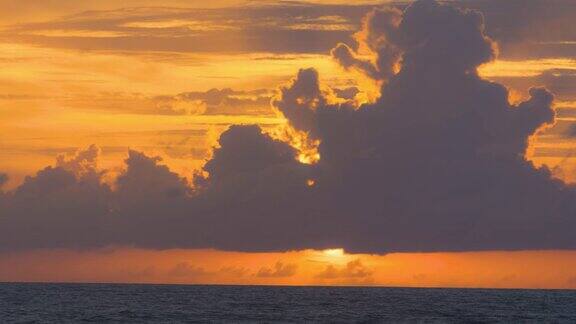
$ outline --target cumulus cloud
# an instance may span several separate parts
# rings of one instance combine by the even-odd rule
[[[297,130],[306,133],[312,138],[317,139],[319,135],[317,115],[322,114],[330,114],[335,111],[353,110],[354,102],[346,100],[340,102],[335,98],[337,97],[330,88],[321,86],[318,72],[312,68],[300,70],[295,78],[286,86],[280,88],[279,96],[272,101],[273,106],[289,120],[291,126]]]
[[[186,180],[182,178],[177,174],[169,170],[167,166],[158,164],[163,160],[158,157],[149,157],[139,152],[130,150],[128,158],[125,161],[127,168],[125,172],[118,177],[117,182],[118,188],[116,192],[118,197],[122,202],[147,201],[165,198],[184,196],[189,190]]]
[[[265,267],[260,268],[256,275],[257,277],[266,278],[281,278],[290,277],[296,274],[297,266],[296,264],[288,263],[286,264],[279,261],[275,264],[273,268]]]
[[[353,252],[497,250],[576,248],[573,232],[576,227],[576,190],[553,178],[547,168],[535,168],[525,157],[531,137],[541,129],[554,123],[553,96],[543,88],[530,89],[530,99],[518,104],[509,104],[507,88],[480,78],[477,67],[497,56],[495,43],[485,35],[482,16],[477,12],[461,10],[432,1],[416,1],[401,14],[395,11],[379,11],[368,16],[363,31],[370,30],[362,40],[379,56],[372,64],[382,83],[381,96],[376,102],[358,107],[346,100],[337,100],[332,91],[322,85],[315,69],[302,69],[293,81],[281,89],[273,104],[294,129],[319,142],[320,162],[311,165],[299,163],[297,149],[264,133],[256,126],[234,126],[222,134],[218,146],[191,188],[182,177],[171,171],[157,158],[131,151],[114,190],[86,175],[85,169],[94,170],[93,149],[41,171],[4,199],[7,207],[0,217],[0,246],[7,248],[42,247],[90,247],[115,244],[157,248],[215,248],[228,250],[261,251],[341,247]],[[367,274],[360,261],[347,265],[345,275]],[[285,269],[285,264],[262,272],[272,274]],[[343,276],[342,269],[327,269],[327,274]],[[397,61],[399,70],[389,68]]]
[[[79,178],[91,178],[94,180],[98,179],[105,171],[98,171],[98,157],[100,154],[100,148],[95,145],[91,145],[85,150],[78,151],[75,155],[71,156],[61,155],[57,156],[56,167],[64,170],[74,175]]]
[[[295,231],[311,236],[313,228],[307,228],[307,209],[312,203],[310,193],[311,189],[306,182],[312,175],[312,167],[296,161],[296,151],[288,144],[271,138],[256,126],[233,126],[220,137],[220,148],[215,150],[213,158],[205,164],[204,170],[209,177],[197,179],[197,194],[194,208],[200,208],[202,217],[209,225],[200,229],[202,235],[210,238],[210,244],[225,249],[263,251],[270,249],[260,242],[272,240],[279,246],[273,250],[280,250],[292,244]],[[306,248],[305,242],[295,244],[300,248]],[[245,240],[246,235],[250,235],[253,239]]]
[[[265,169],[270,166],[281,164],[290,163],[295,160],[296,154],[296,150],[285,143],[271,138],[264,135],[259,127],[255,126],[232,126],[220,136],[219,142],[220,148],[214,149],[213,158],[206,163],[203,169],[210,174],[209,180],[213,180],[228,179],[237,175],[254,172]]]
[[[23,184],[14,191],[6,195],[3,209],[0,218],[2,233],[0,240],[2,247],[24,248],[33,247],[59,247],[76,248],[96,246],[111,243],[104,228],[110,224],[107,218],[111,191],[109,187],[101,183],[91,176],[94,172],[89,168],[91,155],[83,151],[75,158],[66,162],[58,162],[62,166],[48,167],[40,171],[35,175],[26,178]],[[86,174],[74,174],[79,170],[86,171]]]
[[[316,183],[337,198],[329,203],[338,206],[330,216],[333,221],[345,224],[340,232],[333,234],[342,238],[351,237],[352,241],[344,245],[355,250],[378,250],[384,246],[397,246],[392,250],[427,250],[434,245],[443,250],[533,247],[547,241],[534,238],[542,234],[537,223],[554,227],[554,231],[567,233],[554,225],[563,222],[571,225],[571,206],[566,210],[558,210],[559,205],[572,205],[572,191],[551,180],[547,169],[537,170],[523,157],[530,137],[541,127],[553,122],[552,95],[543,89],[532,89],[528,101],[515,106],[508,104],[506,88],[481,79],[476,72],[477,67],[495,57],[495,44],[483,34],[482,16],[476,12],[459,10],[431,1],[418,1],[407,9],[395,32],[397,45],[402,51],[402,69],[383,86],[381,98],[374,104],[366,105],[351,113],[336,109],[319,107],[295,107],[311,121],[309,130],[317,133],[320,140],[321,165],[331,171],[322,175]],[[371,233],[373,240],[359,240],[350,236],[350,232]],[[289,113],[287,119],[295,119]],[[525,200],[532,197],[530,204]]]
[[[376,9],[369,13],[362,21],[362,30],[355,34],[354,38],[356,42],[356,49],[352,49],[347,45],[343,43],[338,44],[331,52],[332,55],[341,66],[347,70],[356,69],[377,80],[385,80],[392,76],[395,72],[395,68],[400,58],[402,52],[398,45],[397,39],[398,27],[402,19],[402,11],[392,8],[386,8],[384,9]],[[367,58],[362,58],[362,54],[369,57]]]
[[[370,277],[373,272],[364,265],[360,259],[356,259],[347,263],[345,267],[339,268],[333,265],[327,265],[324,270],[316,275],[317,278],[326,279],[365,279]]]

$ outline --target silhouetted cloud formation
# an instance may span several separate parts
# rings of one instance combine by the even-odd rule
[[[351,49],[348,45],[341,43],[336,46],[331,52],[333,57],[347,70],[355,68],[373,78],[378,80],[387,79],[395,73],[395,65],[400,59],[402,52],[398,45],[398,26],[402,19],[402,12],[397,9],[387,8],[374,10],[365,17],[362,22],[362,30],[354,35],[357,45],[355,50]],[[365,52],[360,54],[376,55],[374,62],[366,59],[361,59],[358,52]]]
[[[211,159],[195,179],[194,189],[155,158],[131,151],[125,169],[113,190],[99,180],[94,148],[39,172],[6,197],[0,223],[0,246],[7,248],[48,247],[91,247],[114,244],[158,248],[214,248],[230,250],[259,251],[341,247],[353,252],[498,250],[576,248],[576,190],[553,178],[546,168],[537,169],[524,157],[531,135],[554,122],[553,97],[546,89],[531,88],[530,99],[517,105],[509,104],[507,88],[479,78],[476,67],[496,57],[494,41],[485,36],[482,15],[472,11],[464,11],[432,1],[416,1],[403,12],[379,10],[369,15],[357,40],[369,47],[375,60],[359,62],[355,46],[339,45],[333,54],[345,68],[355,67],[383,82],[380,98],[374,103],[355,108],[354,103],[339,99],[321,85],[315,69],[302,69],[294,81],[282,89],[273,103],[294,128],[320,141],[321,161],[311,166],[297,161],[297,151],[288,144],[270,137],[255,126],[234,126],[223,133]],[[351,273],[364,273],[360,264],[349,264]]]

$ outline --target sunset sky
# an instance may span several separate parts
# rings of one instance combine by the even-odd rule
[[[192,283],[197,284],[354,285],[427,287],[576,288],[576,110],[576,2],[569,0],[342,1],[338,0],[197,0],[0,0],[0,281]]]

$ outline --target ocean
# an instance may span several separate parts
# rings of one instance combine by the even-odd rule
[[[159,285],[105,284],[0,284],[0,323],[76,323],[80,322],[153,323],[230,322],[238,323],[267,322],[340,322],[344,323],[371,322],[462,322],[485,323],[499,322],[512,323],[539,322],[576,323],[576,291],[546,290],[429,289],[399,288],[231,286]]]

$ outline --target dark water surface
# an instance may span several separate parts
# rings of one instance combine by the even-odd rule
[[[296,287],[225,286],[147,285],[79,284],[0,284],[0,323],[21,322],[25,323],[114,322],[126,323],[135,322],[161,322],[168,323],[191,322],[509,322],[557,322],[576,323],[576,291],[522,290],[442,289]]]

